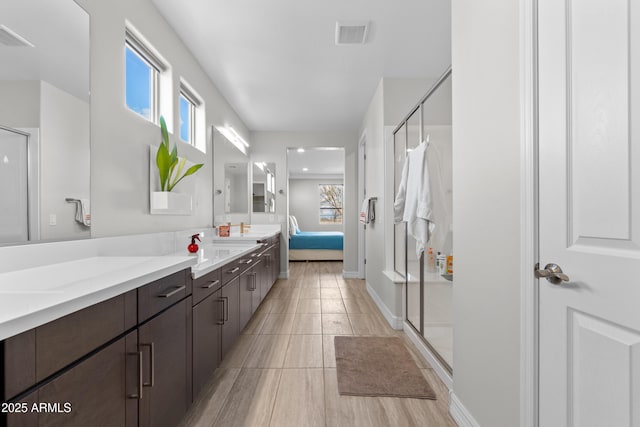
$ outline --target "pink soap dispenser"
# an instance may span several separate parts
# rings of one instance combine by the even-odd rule
[[[198,234],[196,234],[191,236],[191,242],[188,246],[187,248],[190,253],[194,253],[198,252],[199,247],[195,241],[196,239],[199,241],[201,241]]]

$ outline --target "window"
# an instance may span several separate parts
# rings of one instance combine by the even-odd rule
[[[206,133],[204,103],[195,90],[181,78],[180,80],[179,99],[179,135],[180,139],[199,149],[199,150],[206,153]]]
[[[342,224],[343,192],[343,185],[339,184],[321,184],[319,187],[320,224]]]
[[[146,45],[142,42],[140,37],[133,34],[132,30],[126,29],[125,34],[125,98],[127,107],[144,118],[155,123],[159,122],[159,98],[160,76],[167,68],[162,60]]]

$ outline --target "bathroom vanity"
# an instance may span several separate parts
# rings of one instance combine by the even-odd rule
[[[279,274],[276,250],[279,233],[245,243],[204,245],[204,260],[181,253],[147,257],[117,257],[101,256],[1,273],[0,286],[2,313],[0,317],[0,346],[2,401],[0,425],[17,426],[84,426],[89,425],[140,426],[174,426],[179,424],[192,402],[236,340]]]

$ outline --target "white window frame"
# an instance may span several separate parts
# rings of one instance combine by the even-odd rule
[[[206,136],[206,131],[204,113],[204,103],[202,99],[197,93],[184,79],[180,79],[178,102],[178,116],[180,120],[180,98],[184,98],[189,104],[189,135],[189,141],[186,141],[181,138],[180,131],[177,132],[181,140],[197,148],[203,152],[206,152],[206,146],[205,142]]]
[[[150,106],[151,110],[149,119],[143,116],[129,107],[125,102],[126,107],[137,115],[156,124],[159,124],[161,100],[160,80],[163,73],[167,72],[169,68],[166,63],[142,38],[136,31],[129,27],[125,28],[125,53],[128,48],[152,69],[151,99]],[[125,95],[127,83],[125,78]]]

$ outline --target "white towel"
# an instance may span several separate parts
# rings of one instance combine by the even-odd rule
[[[90,202],[87,198],[81,199],[77,203],[76,217],[75,220],[87,227],[91,226]]]
[[[363,201],[360,212],[359,217],[359,222],[363,224],[368,224],[369,222],[369,198],[365,198]]]
[[[401,181],[394,205],[394,222],[407,222],[407,232],[416,239],[416,254],[418,258],[423,251],[435,226],[432,220],[432,202],[430,188],[430,181],[426,157],[426,143],[423,142],[415,149],[408,154],[403,168]]]

